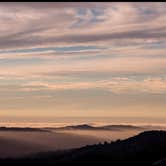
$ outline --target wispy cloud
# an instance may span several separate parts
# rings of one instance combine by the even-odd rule
[[[32,4],[24,3],[20,4],[16,3],[12,5],[8,3],[1,3],[0,9],[2,9],[0,13],[1,23],[1,36],[0,47],[1,49],[12,48],[17,48],[52,45],[68,45],[94,43],[114,43],[114,40],[123,40],[127,41],[128,39],[139,42],[140,39],[142,43],[146,39],[158,39],[165,40],[166,36],[165,31],[165,21],[166,17],[165,8],[165,4],[155,3],[150,4],[144,3],[82,3],[71,4],[61,3],[54,3],[42,4],[40,8],[36,3],[30,3]]]
[[[122,93],[132,93],[136,94],[141,92],[142,93],[146,93],[159,94],[166,93],[166,78],[148,78],[141,80],[136,80],[123,77],[115,77],[110,80],[106,80],[90,82],[74,82],[60,83],[40,82],[38,81],[26,83],[27,84],[22,85],[22,90],[27,91],[31,91],[50,90],[78,90],[83,89],[81,90],[88,89],[102,89],[110,91],[113,93],[121,94]]]

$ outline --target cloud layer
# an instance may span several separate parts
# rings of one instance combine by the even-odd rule
[[[117,103],[114,109],[114,104],[122,99],[118,95],[123,95],[127,98],[131,95],[138,100],[132,108],[137,110],[136,114],[142,114],[138,110],[139,103],[146,107],[143,111],[153,109],[158,105],[160,114],[166,107],[164,103],[166,92],[166,3],[149,3],[145,2],[139,3],[114,3],[97,3],[92,2],[68,3],[61,2],[55,3],[51,2],[45,3],[9,3],[1,2],[0,6],[0,91],[0,101],[5,104],[0,107],[0,114],[5,110],[10,110],[14,114],[19,111],[24,114],[21,110],[26,109],[34,110],[49,109],[49,114],[56,114],[60,109],[65,115],[68,109],[73,110],[81,111],[85,109],[94,112],[100,108],[107,113],[111,110],[118,109],[123,110]],[[123,109],[132,112],[127,108],[134,103],[127,101]],[[157,101],[151,101],[150,95],[158,95]],[[110,104],[104,102],[109,100],[109,95],[114,95],[110,98],[114,101]],[[92,92],[94,99],[89,99],[90,104],[85,98],[91,95]],[[147,107],[146,101],[153,103],[153,107]],[[42,101],[42,106],[34,104]],[[146,99],[143,102],[138,96]],[[55,96],[59,102],[55,102]],[[109,94],[106,99],[105,93]],[[69,97],[72,101],[68,102]],[[97,104],[102,101],[100,106]],[[67,95],[70,91],[70,97]],[[145,98],[146,94],[149,97]]]

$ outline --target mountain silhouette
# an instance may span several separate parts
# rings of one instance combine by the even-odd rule
[[[109,125],[101,127],[104,129],[113,130],[144,130],[147,128],[143,127],[136,126],[130,125]]]
[[[79,125],[75,125],[62,127],[56,128],[53,129],[62,130],[143,130],[147,129],[145,127],[141,127],[130,125],[114,125],[98,126],[94,126],[96,127],[86,124],[83,124]]]
[[[75,166],[82,165],[98,165],[125,166],[123,165],[132,166],[152,166],[154,165],[159,166],[163,166],[162,163],[165,163],[166,153],[166,131],[159,131],[153,130],[155,131],[149,131],[143,132],[133,137],[123,140],[117,140],[110,143],[106,142],[102,144],[101,143],[93,145],[88,145],[84,147],[76,149],[61,151],[42,153],[38,153],[38,154],[18,159],[1,159],[0,162],[1,165],[34,165],[57,166],[66,166],[71,165]]]
[[[73,129],[86,130],[90,130],[95,129],[97,128],[86,124],[81,124],[83,125],[76,125],[68,126],[57,128],[58,129]]]

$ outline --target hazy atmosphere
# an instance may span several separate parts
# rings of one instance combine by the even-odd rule
[[[52,2],[0,2],[0,165],[8,165],[27,166],[31,165],[60,166],[102,165],[121,166],[125,165],[132,166],[166,166],[166,160],[166,3],[149,2]]]

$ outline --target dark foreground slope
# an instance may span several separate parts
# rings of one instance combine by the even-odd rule
[[[0,165],[25,165],[23,166],[30,165],[43,165],[47,166],[52,165],[56,166],[71,165],[75,166],[86,165],[97,165],[124,166],[122,165],[131,166],[149,166],[161,164],[163,162],[156,162],[162,160],[166,157],[166,131],[148,131],[122,141],[118,140],[114,142],[88,146],[81,148],[68,151],[55,152],[45,153],[38,154],[33,156],[22,159],[12,160],[13,159],[0,160]]]

